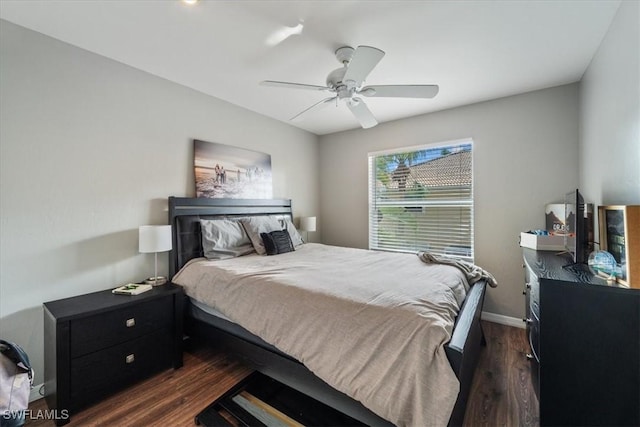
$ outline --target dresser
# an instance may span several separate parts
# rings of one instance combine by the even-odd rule
[[[531,362],[532,377],[540,405],[540,426],[586,426],[595,425],[640,426],[640,289],[629,289],[593,276],[586,268],[562,268],[571,262],[569,257],[552,252],[523,249],[525,274],[526,322],[531,351],[527,356]]]
[[[44,303],[44,316],[45,394],[49,409],[69,415],[133,383],[165,369],[182,367],[182,327],[183,293],[180,287],[168,284],[137,295],[115,295],[109,290],[102,291]],[[65,424],[70,420],[66,417],[56,420],[57,425]]]

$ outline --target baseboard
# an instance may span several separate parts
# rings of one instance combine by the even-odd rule
[[[511,326],[524,329],[526,326],[521,318],[516,318],[483,311],[481,315],[481,319],[484,320],[504,325]]]
[[[38,385],[34,385],[30,391],[29,399],[29,403],[30,403],[39,399],[43,398],[44,396],[40,394],[40,390],[43,389],[44,384],[40,384]]]

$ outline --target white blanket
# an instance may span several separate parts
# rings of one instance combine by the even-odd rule
[[[305,243],[294,252],[273,256],[250,255],[226,260],[193,260],[173,278],[173,282],[183,286],[188,296],[213,307],[249,331],[305,364],[311,371],[330,385],[357,400],[378,415],[399,426],[443,426],[447,424],[459,391],[459,383],[445,354],[444,346],[450,339],[456,315],[468,289],[468,284],[462,272],[453,266],[423,263],[416,255],[388,253]]]

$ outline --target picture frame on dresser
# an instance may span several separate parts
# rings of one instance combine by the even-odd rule
[[[618,283],[628,287],[640,288],[640,205],[607,205],[598,207],[598,216],[600,248],[611,253],[620,267],[621,271],[616,279]]]

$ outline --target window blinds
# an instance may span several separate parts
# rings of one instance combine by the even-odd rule
[[[378,250],[412,252],[427,251],[437,254],[457,257],[473,262],[473,197],[472,174],[472,140],[466,140],[451,144],[413,148],[369,154],[369,248]]]

